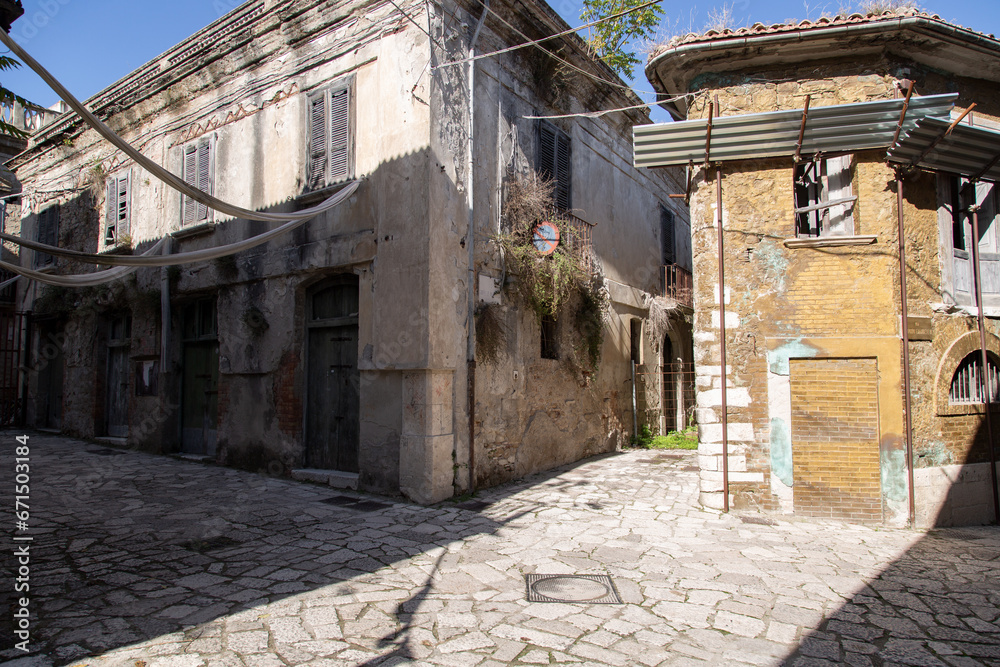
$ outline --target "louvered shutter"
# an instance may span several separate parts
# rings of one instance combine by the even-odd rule
[[[347,178],[349,174],[350,120],[349,122],[350,101],[349,88],[331,91],[330,100],[330,182],[335,182]]]
[[[554,180],[553,200],[556,207],[565,210],[571,209],[571,157],[569,137],[547,123],[540,121],[538,135],[539,144],[538,151],[537,170],[542,177]]]
[[[38,218],[37,241],[44,244],[53,246],[57,245],[58,232],[57,228],[58,222],[58,206],[53,206],[46,209],[40,213]],[[35,264],[36,268],[46,266],[54,262],[53,256],[47,253],[41,252],[36,252],[35,257]]]
[[[197,146],[193,144],[184,148],[183,180],[188,184],[198,188],[197,169]],[[182,215],[182,224],[189,224],[196,220],[198,202],[187,196],[183,196]]]
[[[116,227],[118,209],[118,178],[112,178],[107,181],[106,196],[106,209],[105,244],[114,244],[117,232]]]
[[[672,212],[661,206],[660,212],[661,216],[660,224],[661,228],[662,258],[662,263],[665,265],[675,264],[675,260],[674,245],[675,241],[674,234],[674,216]]]
[[[211,166],[212,156],[212,141],[204,140],[198,144],[197,160],[198,158],[197,171],[198,177],[197,186],[201,191],[208,194],[212,194]],[[207,205],[197,202],[196,221],[204,221],[208,219],[209,210]]]
[[[129,171],[117,179],[116,220],[115,240],[120,240],[130,234],[130,214],[131,212],[130,201],[131,179]]]
[[[825,180],[826,194],[824,201],[832,201],[852,197],[852,181],[851,176],[852,156],[847,155],[834,158],[828,158],[825,162],[826,176]],[[829,223],[825,231],[832,235],[846,235],[853,234],[853,204],[841,204],[829,208]]]
[[[328,170],[328,131],[326,108],[326,91],[309,98],[310,128],[308,182],[310,189],[318,189],[326,186]]]
[[[556,176],[555,202],[557,207],[568,211],[571,207],[571,158],[569,137],[561,133],[556,133],[556,154],[555,158]]]

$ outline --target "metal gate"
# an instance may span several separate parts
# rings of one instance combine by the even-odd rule
[[[636,379],[638,420],[641,425],[645,424],[653,431],[663,433],[682,430],[692,422],[695,405],[695,371],[693,363],[676,362],[662,366],[641,365],[637,367]]]
[[[25,371],[27,341],[29,337],[29,313],[6,311],[0,311],[0,426],[22,426],[24,422],[25,399],[27,386]]]

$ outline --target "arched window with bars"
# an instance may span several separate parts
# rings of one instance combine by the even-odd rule
[[[981,355],[981,352],[977,350],[964,357],[954,373],[950,386],[949,403],[954,404],[977,404],[985,402]],[[987,359],[989,392],[991,403],[1000,402],[1000,370],[995,356],[988,352]]]

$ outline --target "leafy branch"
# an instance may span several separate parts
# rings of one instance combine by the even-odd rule
[[[664,12],[657,3],[593,26],[588,42],[593,52],[615,71],[624,76],[630,78],[634,75],[634,68],[640,61],[633,50],[628,50],[631,44],[652,38]],[[582,20],[589,22],[630,10],[644,4],[648,0],[583,0]]]

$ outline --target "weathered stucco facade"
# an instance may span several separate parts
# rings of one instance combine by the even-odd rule
[[[661,207],[673,212],[676,262],[691,266],[687,212],[667,197],[682,187],[675,172],[644,173],[631,167],[627,129],[644,117],[635,113],[550,121],[571,143],[571,210],[591,232],[592,247],[611,295],[600,367],[583,381],[568,358],[540,359],[538,320],[503,289],[505,268],[491,239],[501,229],[505,183],[536,170],[538,117],[629,105],[635,99],[612,85],[565,74],[534,49],[476,63],[474,104],[469,104],[469,66],[446,64],[466,56],[482,10],[476,3],[282,2],[260,0],[246,4],[91,99],[88,105],[144,154],[223,200],[263,211],[293,211],[318,203],[352,177],[362,183],[350,200],[282,238],[226,258],[164,269],[143,269],[101,288],[78,290],[30,285],[19,297],[24,310],[33,310],[35,363],[28,377],[30,423],[85,437],[115,437],[145,450],[188,453],[280,475],[307,468],[306,477],[429,502],[618,447],[630,436],[630,407],[622,381],[630,373],[629,320],[646,320],[661,279]],[[224,245],[262,232],[268,225],[229,218],[195,205],[113,150],[76,119],[68,116],[39,134],[12,164],[25,186],[21,233],[41,241],[55,220],[58,245],[93,252],[140,252],[165,235],[172,253]],[[488,301],[500,309],[511,335],[497,363],[479,365],[470,387],[470,309]],[[532,38],[563,30],[565,24],[543,2],[492,8]],[[475,47],[480,54],[523,40],[496,20],[485,20]],[[609,69],[587,57],[575,36],[562,42],[562,56],[600,78],[618,82]],[[86,272],[85,265],[23,251],[19,262],[59,273]],[[691,335],[681,316],[671,315],[669,328],[680,343]],[[575,332],[560,319],[559,338],[571,349]],[[660,344],[647,336],[648,360],[654,363]]]
[[[724,374],[720,366],[718,254],[715,169],[696,171],[691,202],[694,256],[695,330],[703,504],[723,507],[721,381],[728,386],[728,498],[734,507],[899,524],[909,517],[905,435],[896,173],[881,150],[854,153],[848,170],[854,227],[845,233],[804,236],[796,222],[796,164],[792,157],[728,162],[723,165],[722,208],[728,365]],[[678,117],[706,118],[711,101],[716,117],[781,110],[809,108],[903,97],[909,80],[917,96],[956,92],[958,112],[976,103],[973,124],[996,121],[1000,41],[908,10],[898,15],[854,16],[682,38],[651,60],[646,75],[666,94],[694,93],[693,98],[672,109]],[[948,176],[916,171],[903,179],[914,467],[915,520],[918,525],[984,523],[994,518],[983,403],[952,401],[949,395],[963,361],[980,349],[973,289],[955,278],[957,259]],[[988,348],[996,356],[1000,295],[986,289]],[[983,215],[983,227],[998,224]]]

